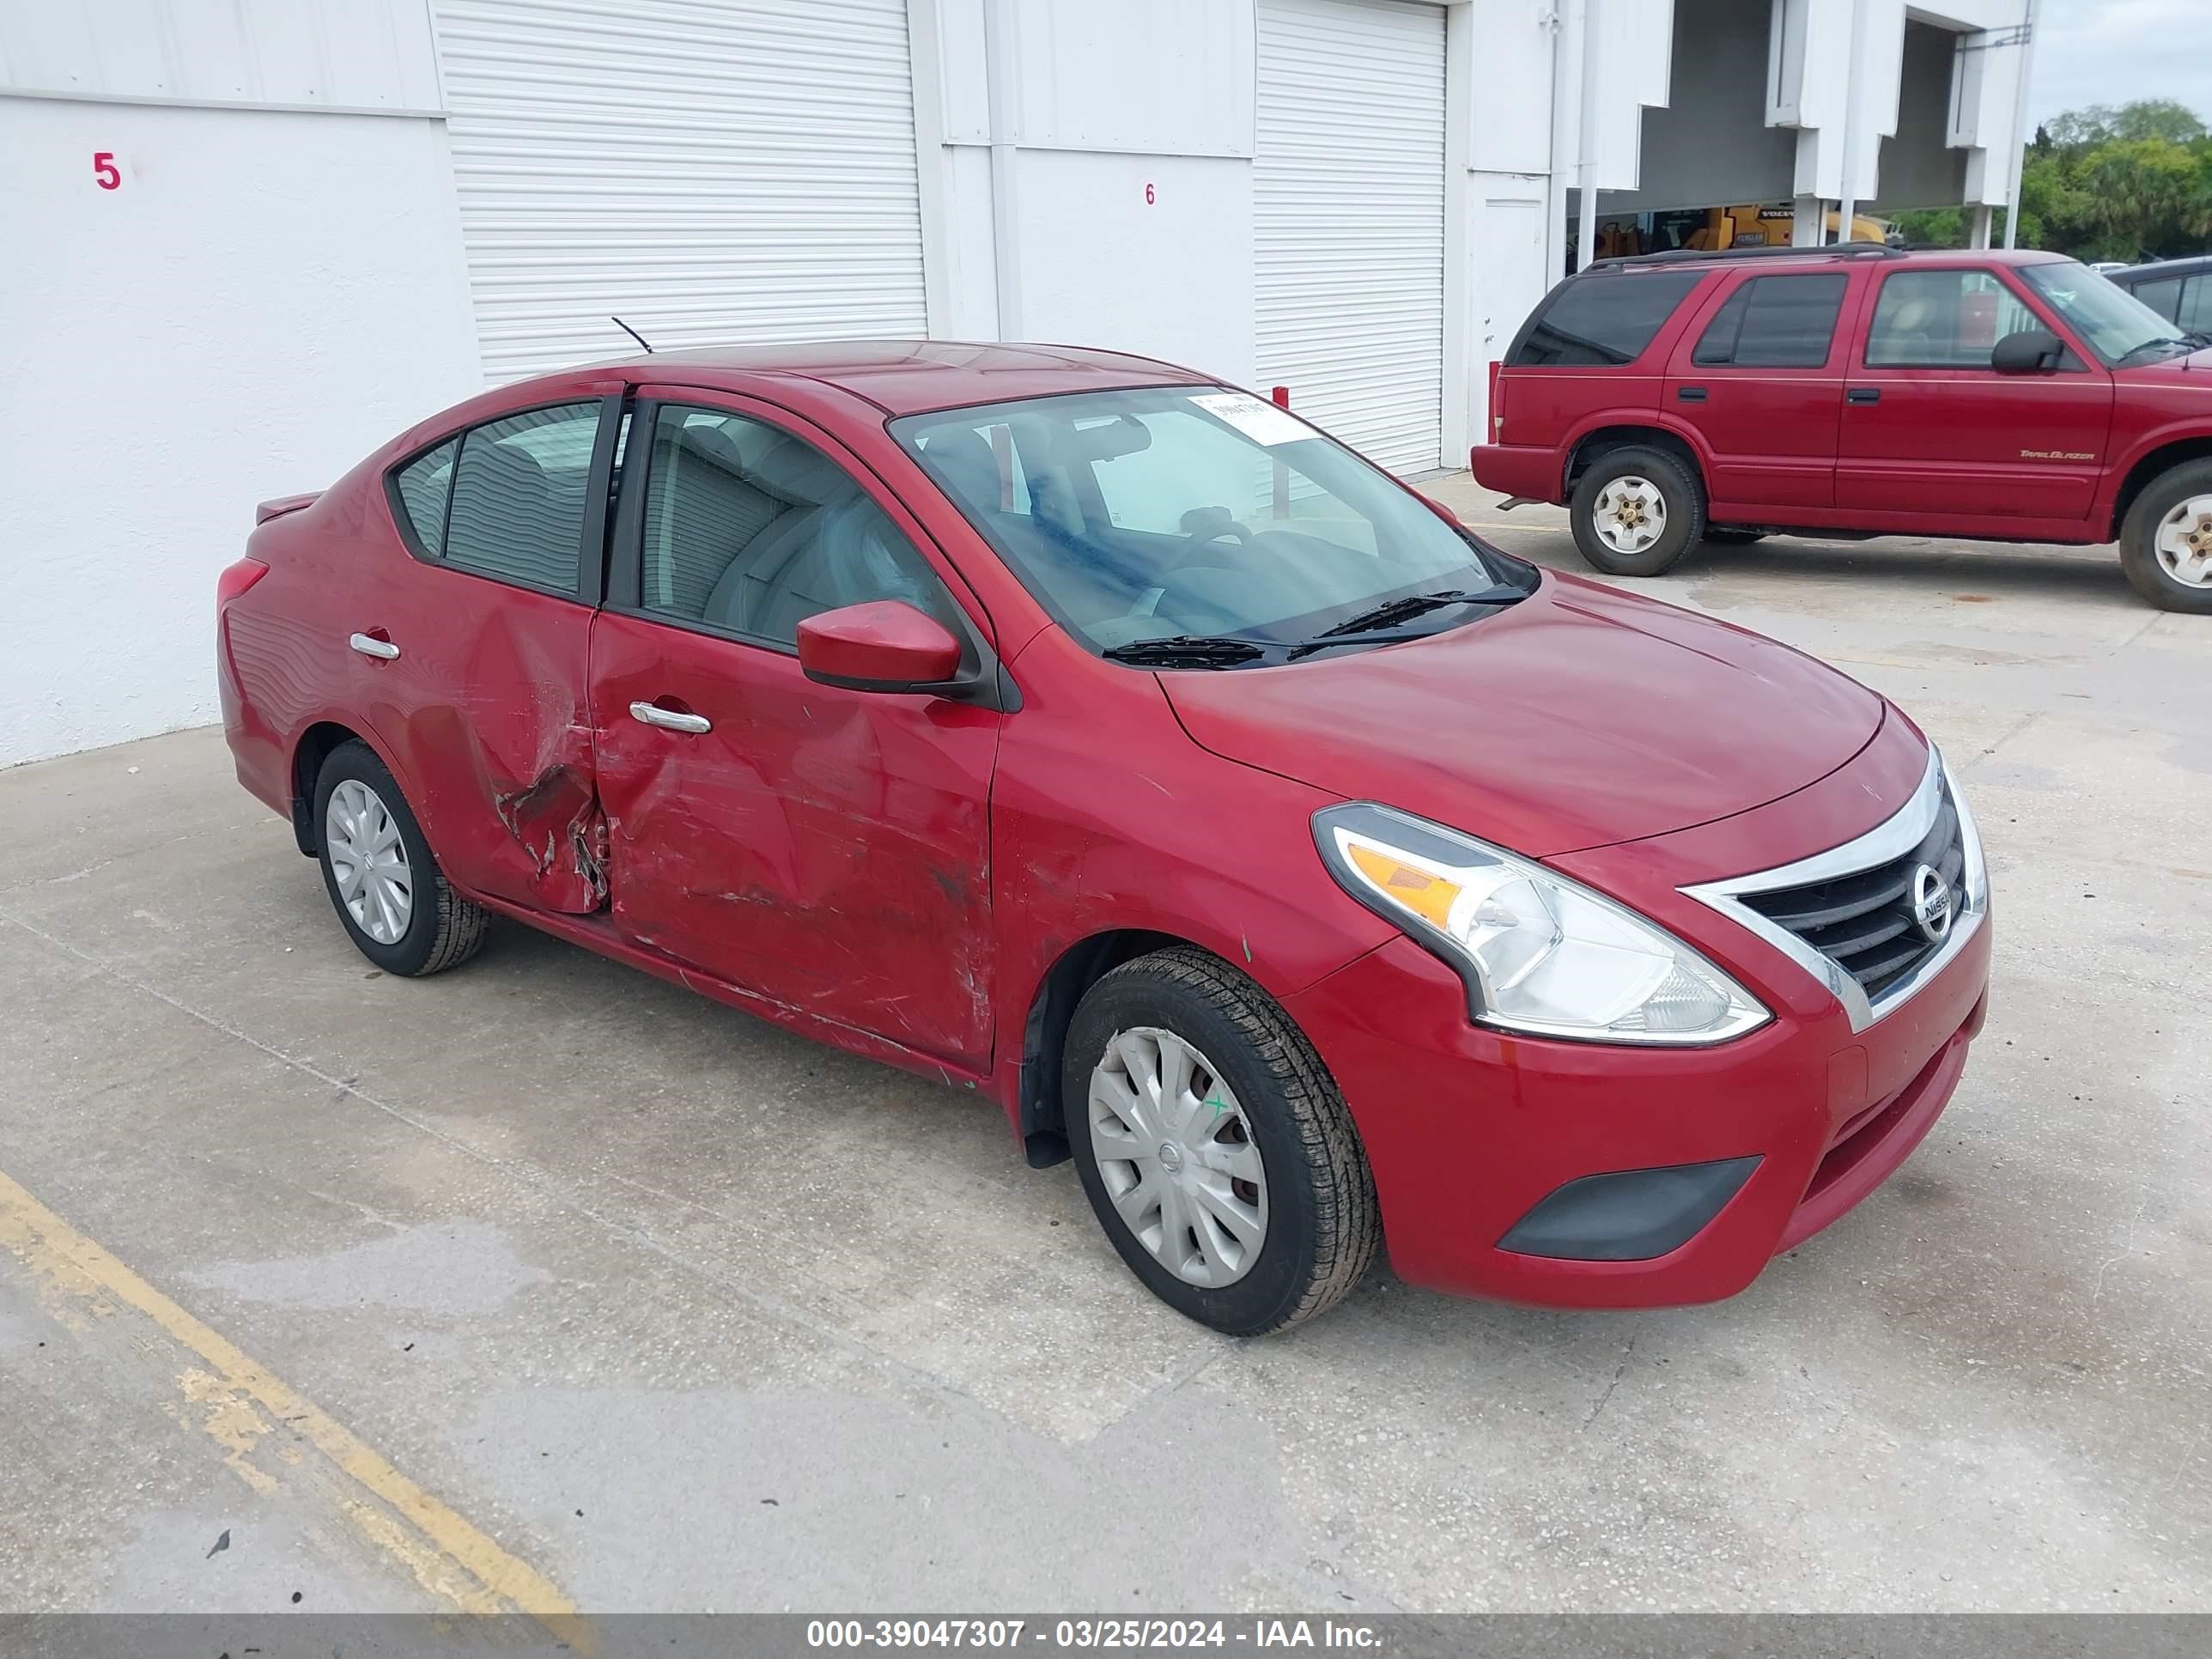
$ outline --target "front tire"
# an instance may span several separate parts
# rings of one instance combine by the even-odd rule
[[[1693,471],[1674,455],[1661,449],[1634,446],[1607,451],[1583,473],[1570,501],[1571,526],[1578,550],[1593,568],[1607,575],[1644,577],[1661,574],[1705,535],[1705,495]]]
[[[2124,574],[2138,592],[2159,609],[2197,614],[2212,614],[2212,459],[2177,465],[2151,481],[2134,502],[2124,520],[2120,538],[2120,558]]]
[[[1083,1185],[1103,1227],[1130,1269],[1161,1299],[1193,1319],[1232,1336],[1260,1335],[1311,1318],[1344,1297],[1372,1263],[1381,1237],[1372,1179],[1345,1102],[1304,1033],[1260,987],[1217,958],[1191,947],[1173,947],[1126,963],[1099,979],[1077,1008],[1063,1055],[1062,1094],[1069,1141]]]
[[[409,805],[387,769],[369,747],[357,739],[340,744],[326,757],[318,777],[313,804],[319,855],[327,891],[343,926],[361,952],[384,972],[418,977],[456,966],[475,954],[483,942],[489,918],[482,908],[454,890],[444,877]]]

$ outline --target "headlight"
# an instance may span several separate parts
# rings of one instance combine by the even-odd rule
[[[1355,803],[1322,810],[1312,820],[1317,845],[1334,878],[1354,897],[1392,922],[1462,973],[1474,1018],[1492,1026],[1541,1036],[1641,1044],[1705,1044],[1725,1041],[1765,1023],[1770,1012],[1711,963],[1650,922],[1577,883],[1470,836],[1376,804]]]

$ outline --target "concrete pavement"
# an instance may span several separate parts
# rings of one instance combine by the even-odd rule
[[[1990,1022],[1950,1112],[1895,1181],[1729,1304],[1638,1316],[1535,1313],[1429,1297],[1378,1273],[1334,1314],[1279,1339],[1238,1345],[1179,1320],[1140,1290],[1097,1232],[1070,1168],[1030,1172],[993,1106],[805,1042],[519,927],[503,925],[468,968],[422,982],[380,976],[348,945],[288,830],[234,786],[219,733],[194,731],[0,775],[0,1609],[441,1609],[520,1590],[562,1609],[810,1610],[2212,1609],[2212,1125],[2203,1079],[2212,1068],[2212,856],[2202,842],[2212,788],[2212,623],[2143,608],[2106,550],[1777,543],[1699,553],[1648,591],[1791,641],[1897,697],[1964,768],[1994,866],[1998,955]],[[1556,512],[1492,513],[1464,478],[1428,486],[1517,551],[1578,569]]]

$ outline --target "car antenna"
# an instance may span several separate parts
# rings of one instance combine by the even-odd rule
[[[610,319],[637,342],[647,355],[652,355],[654,349],[644,337],[617,316],[611,316]]]

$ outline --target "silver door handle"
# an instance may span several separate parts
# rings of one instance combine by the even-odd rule
[[[350,635],[348,642],[351,649],[357,653],[377,659],[388,660],[398,658],[401,654],[399,647],[388,641],[376,639],[364,633],[356,632]]]
[[[711,722],[704,717],[694,714],[668,710],[648,702],[636,701],[629,705],[632,718],[642,723],[692,734],[702,734],[712,731]]]

